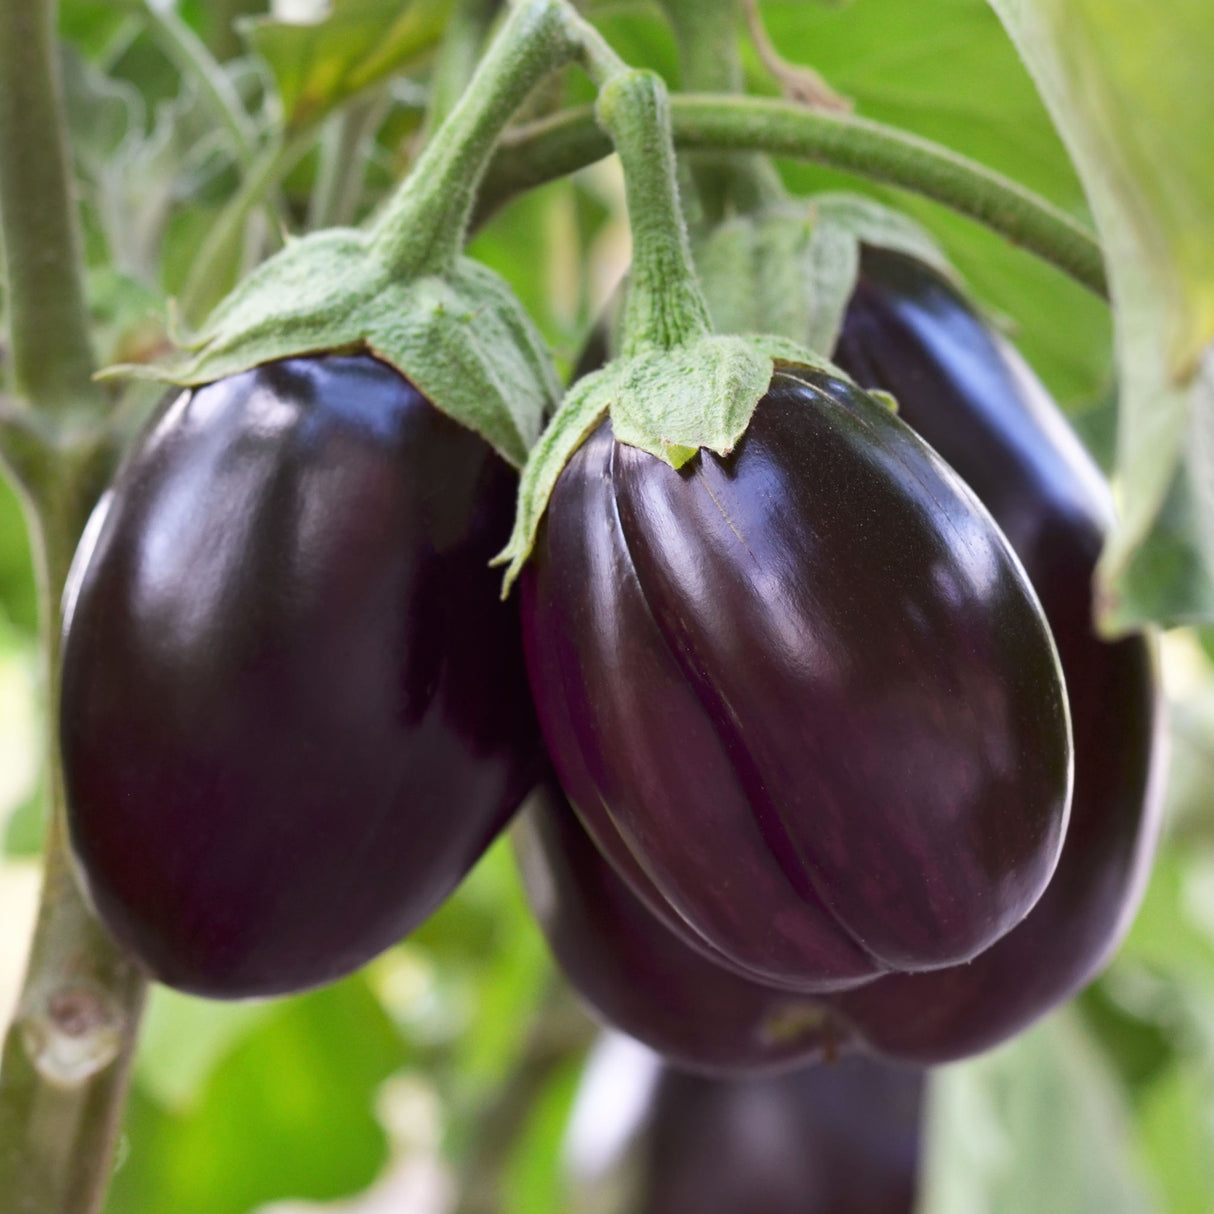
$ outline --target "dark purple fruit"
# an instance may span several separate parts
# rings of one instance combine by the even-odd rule
[[[513,840],[529,901],[564,975],[600,1018],[682,1067],[707,1074],[747,1073],[784,1067],[835,1052],[840,1045],[830,1012],[813,999],[757,984],[701,955],[647,910],[598,851],[559,792],[548,783],[527,802],[513,829]]]
[[[996,339],[947,282],[916,260],[888,251],[865,249],[859,283],[847,313],[835,360],[863,385],[891,391],[899,401],[899,415],[933,446],[982,499],[1015,548],[1040,598],[1057,643],[1069,695],[1075,748],[1075,778],[1071,818],[1059,865],[1045,893],[1024,922],[968,965],[923,975],[888,977],[836,1001],[873,1048],[894,1057],[932,1063],[969,1055],[1000,1042],[1079,990],[1101,968],[1128,927],[1143,890],[1159,830],[1163,768],[1161,707],[1152,648],[1143,636],[1108,644],[1097,637],[1092,624],[1092,574],[1113,512],[1105,482],[1051,400],[1024,364]]]
[[[929,970],[971,959],[1011,929],[1036,902],[1052,873],[1065,827],[1070,787],[1070,732],[1056,654],[1039,607],[1004,539],[974,497],[931,450],[877,401],[838,379],[806,370],[803,379],[777,374],[736,451],[724,458],[703,451],[680,471],[615,439],[605,421],[570,461],[556,485],[523,587],[522,618],[530,680],[545,737],[562,784],[598,846],[654,913],[675,930],[747,976],[808,993],[844,989],[888,972]]]
[[[921,1073],[855,1057],[746,1080],[712,1080],[657,1066],[650,1057],[612,1038],[594,1054],[576,1106],[570,1147],[576,1179],[590,1199],[619,1193],[623,1199],[592,1202],[607,1214],[910,1214],[915,1207],[920,1173],[924,1080]],[[632,1113],[621,1127],[621,1108]],[[597,1125],[601,1146],[590,1134]]]
[[[72,572],[64,646],[61,729],[72,844],[90,897],[113,934],[157,979],[190,992],[225,997],[267,995],[317,985],[351,971],[413,928],[448,895],[508,818],[537,775],[537,744],[513,610],[498,601],[499,579],[486,565],[510,532],[516,476],[482,439],[436,410],[396,371],[367,355],[279,361],[180,395],[164,406],[94,516]]]

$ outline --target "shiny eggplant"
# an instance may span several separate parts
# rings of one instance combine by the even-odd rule
[[[357,967],[413,928],[448,895],[508,819],[538,774],[540,745],[526,686],[515,610],[499,602],[499,579],[486,566],[509,532],[517,476],[485,441],[438,411],[394,369],[367,355],[285,359],[176,396],[160,410],[95,513],[71,574],[66,608],[60,726],[72,845],[88,895],[113,934],[157,979],[184,990],[223,998],[273,994],[322,984]]]
[[[526,802],[511,834],[528,899],[564,975],[600,1018],[681,1067],[704,1074],[723,1075],[773,1070],[836,1053],[840,1046],[831,1012],[814,999],[756,984],[700,954],[645,908],[599,852],[551,780]]]
[[[901,417],[930,443],[982,499],[1015,548],[1042,602],[1059,650],[1068,688],[1074,737],[1075,775],[1071,820],[1057,871],[1041,900],[1020,925],[968,965],[923,975],[889,977],[839,998],[838,1005],[875,1050],[898,1058],[935,1062],[966,1056],[998,1043],[1076,992],[1097,973],[1127,929],[1145,885],[1158,833],[1164,768],[1160,695],[1151,645],[1142,635],[1105,643],[1092,624],[1092,574],[1113,513],[1109,493],[1098,471],[1043,388],[1012,350],[1001,344],[943,277],[912,258],[867,248],[834,358],[859,382],[894,393]]]
[[[567,1149],[577,1204],[615,1214],[912,1214],[920,1184],[924,1083],[923,1073],[858,1057],[798,1068],[780,1075],[737,1080],[711,1080],[663,1066],[626,1039],[611,1036],[594,1050],[576,1100]]]
[[[921,1074],[853,1056],[833,1064],[811,1066],[778,1076],[719,1082],[667,1070],[657,1086],[643,1167],[642,1194],[634,1214],[879,1214],[913,1214],[918,1187],[924,1079]]]
[[[1002,535],[973,495],[931,450],[875,399],[825,372],[777,373],[736,449],[726,458],[702,451],[679,471],[615,438],[605,420],[568,463],[556,484],[522,587],[523,642],[541,726],[562,784],[595,842],[655,915],[720,961],[753,979],[803,992],[839,991],[887,973],[929,970],[971,959],[1018,923],[1044,891],[1061,847],[1070,797],[1071,756],[1066,704],[1056,653],[1037,600]]]

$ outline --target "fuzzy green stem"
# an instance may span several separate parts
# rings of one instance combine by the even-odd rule
[[[478,185],[501,132],[529,92],[546,74],[575,56],[580,49],[570,8],[560,0],[523,0],[489,48],[470,83],[436,137],[431,140],[375,225],[372,239],[378,255],[396,277],[411,277],[443,271],[454,264],[461,252]]]
[[[216,59],[225,61],[244,53],[246,49],[236,28],[237,22],[240,18],[264,13],[268,6],[265,0],[209,0],[204,9],[207,22],[206,36],[207,46]]]
[[[652,72],[630,70],[616,75],[601,89],[596,108],[597,120],[611,138],[622,163],[633,246],[631,276],[623,319],[622,354],[626,357],[651,349],[672,349],[712,332],[708,310],[698,285],[678,195],[676,166],[671,136],[669,102],[664,83]]]
[[[430,84],[430,95],[426,115],[422,142],[424,146],[453,110],[474,76],[479,56],[495,16],[501,5],[501,0],[456,0],[445,30]]]
[[[52,0],[0,0],[0,225],[5,267],[5,294],[14,395],[35,402],[43,415],[57,418],[101,408],[103,397],[91,378],[94,367],[80,261],[80,241],[64,129]]]
[[[736,93],[741,91],[743,75],[737,50],[738,32],[738,0],[662,0],[661,5],[667,16],[678,48],[682,89],[686,91]]]
[[[766,99],[685,95],[671,99],[671,120],[676,146],[685,149],[756,151],[813,161],[923,195],[981,223],[1059,268],[1102,297],[1108,297],[1101,246],[1089,230],[1058,208],[1013,181],[957,153],[918,136],[852,115],[817,112],[786,102]],[[573,110],[507,134],[486,176],[478,219],[517,193],[579,169],[611,153],[611,142],[595,124],[592,110]]]

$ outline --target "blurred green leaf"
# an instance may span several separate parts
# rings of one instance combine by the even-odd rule
[[[1214,90],[1209,85],[1209,64],[1214,61],[1214,11],[1206,0],[1184,0],[1148,8],[1139,0],[990,0],[1026,60],[1081,174],[1104,245],[1116,315],[1120,398],[1119,473],[1122,519],[1101,560],[1102,619],[1109,628],[1123,629],[1152,618],[1176,622],[1214,617],[1214,421],[1214,229],[1214,168],[1210,156],[1210,132],[1214,127]],[[1160,541],[1151,531],[1170,491],[1193,492],[1192,532],[1179,536],[1173,526]],[[1177,490],[1177,464],[1184,457],[1190,479]],[[1162,566],[1152,550],[1159,541],[1172,553]],[[1135,576],[1135,562],[1151,562],[1147,577]]]
[[[1031,80],[986,0],[856,0],[843,8],[793,0],[769,0],[762,8],[774,44],[788,59],[820,68],[832,86],[854,100],[858,113],[929,137],[1017,179],[1082,220],[1087,217],[1081,186]],[[1110,320],[1107,305],[1060,273],[977,224],[922,199],[813,166],[785,164],[785,179],[799,194],[819,189],[860,190],[912,215],[938,238],[978,300],[1011,323],[1010,335],[1068,412],[1083,411],[1105,398],[1111,371]],[[774,87],[751,56],[749,75],[752,89]]]
[[[1214,993],[1214,924],[1206,924],[1194,916],[1190,896],[1190,883],[1194,871],[1189,850],[1165,845],[1157,858],[1143,903],[1118,958],[1121,963],[1134,962],[1143,964],[1164,975],[1177,976],[1186,984],[1199,984]]]
[[[21,504],[7,476],[0,474],[0,608],[5,619],[29,637],[33,637],[37,629],[37,602],[27,525]]]
[[[329,1200],[366,1188],[380,1171],[388,1154],[384,1134],[373,1112],[378,1087],[407,1061],[401,1038],[359,976],[325,990],[272,1005],[266,1018],[216,1066],[187,1117],[166,1109],[140,1084],[135,1089],[125,1128],[127,1148],[105,1208],[107,1214],[245,1214],[258,1204],[284,1197]]]
[[[102,55],[112,44],[114,38],[131,18],[132,5],[111,0],[59,0],[58,15],[60,34],[84,54],[91,58]]]
[[[502,1183],[501,1206],[502,1214],[544,1214],[569,1209],[567,1172],[562,1165],[562,1152],[566,1129],[577,1092],[583,1060],[577,1056],[555,1071],[534,1104],[510,1156]]]
[[[552,970],[547,948],[529,910],[507,841],[504,837],[493,846],[455,895],[410,938],[409,947],[426,951],[436,966],[445,967],[444,982],[458,984],[464,1017],[450,1059],[458,1100],[475,1104],[505,1076],[522,1053],[533,1017],[546,991]]]
[[[15,628],[0,614],[0,843],[0,856],[26,854],[37,850],[41,842],[40,834],[31,848],[21,847],[23,830],[14,824],[30,804],[38,801],[42,731],[36,689],[37,660],[32,639]]]
[[[286,126],[294,130],[318,121],[346,99],[380,81],[432,50],[439,40],[450,12],[450,0],[334,0],[330,13],[317,23],[301,24],[268,19],[252,20],[244,25],[250,43],[266,62],[278,88]]]
[[[1001,1048],[972,1061],[935,1071],[930,1087],[924,1185],[918,1208],[927,1214],[1144,1214],[1155,1209],[1129,1161],[1129,1114],[1109,1066],[1073,1012],[1062,1012]]]
[[[1210,1076],[1178,1061],[1150,1087],[1141,1106],[1137,1125],[1138,1153],[1155,1177],[1161,1200],[1161,1209],[1170,1214],[1207,1214],[1214,1209],[1214,1087]]]
[[[247,1001],[220,1003],[189,996],[156,984],[150,993],[135,1065],[135,1078],[140,1087],[168,1111],[185,1112],[195,1103],[215,1068],[238,1043],[279,1010],[272,1002]]]

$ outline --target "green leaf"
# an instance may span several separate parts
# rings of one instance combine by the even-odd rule
[[[187,1114],[165,1109],[137,1082],[127,1121],[128,1151],[116,1174],[105,1214],[243,1214],[263,1203],[286,1196],[327,1201],[365,1188],[379,1172],[387,1156],[387,1142],[373,1112],[378,1087],[406,1062],[405,1046],[360,977],[309,995],[272,1004],[262,1022],[218,1063]]]
[[[265,362],[297,355],[365,348],[400,370],[436,407],[485,438],[509,463],[521,467],[560,389],[542,338],[505,283],[486,267],[463,257],[449,273],[399,281],[371,253],[367,234],[355,229],[332,229],[297,240],[262,265],[225,300],[178,358],[159,365],[130,365],[111,368],[108,374],[129,374],[187,385],[211,382]]]
[[[136,1083],[168,1111],[184,1113],[197,1102],[216,1065],[246,1036],[278,1012],[274,1003],[248,1001],[221,1003],[189,996],[155,984],[151,991],[141,1033],[135,1067]]]
[[[842,6],[791,0],[764,0],[763,13],[777,49],[794,62],[808,62],[824,72],[830,84],[855,101],[858,114],[904,128],[952,148],[1019,181],[1081,220],[1088,220],[1083,192],[1066,152],[1033,85],[999,21],[985,0],[855,0]],[[784,162],[781,167],[787,184],[799,194],[838,189],[870,196],[913,217],[933,234],[975,298],[1011,324],[1015,343],[1068,412],[1083,411],[1105,397],[1110,373],[1110,320],[1107,306],[1089,291],[982,226],[918,197],[814,166]],[[765,74],[753,63],[750,73],[753,87],[772,88]]]
[[[1118,465],[1122,518],[1101,560],[1102,624],[1113,632],[1150,620],[1214,619],[1214,525],[1204,513],[1214,509],[1208,490],[1194,503],[1194,532],[1186,547],[1207,557],[1202,577],[1173,578],[1163,604],[1144,597],[1135,580],[1134,563],[1153,560],[1153,526],[1176,480],[1178,463],[1186,453],[1191,486],[1204,487],[1214,463],[1214,355],[1208,353],[1214,334],[1214,176],[1209,157],[1210,130],[1214,129],[1214,89],[1209,86],[1209,65],[1214,59],[1214,12],[1205,0],[1182,0],[1145,11],[1139,0],[991,0],[1029,67],[1082,176],[1106,252],[1115,317],[1121,412]],[[1189,570],[1201,566],[1190,556]]]
[[[1154,1177],[1167,1214],[1207,1214],[1214,1206],[1214,1100],[1214,1083],[1211,1076],[1177,1061],[1152,1084],[1145,1096],[1137,1122],[1137,1153]]]
[[[740,215],[721,223],[695,244],[694,254],[701,285],[716,331],[724,333],[775,333],[827,355],[833,349],[858,275],[860,243],[895,249],[912,255],[956,277],[940,249],[924,229],[905,216],[861,195],[838,192],[777,204],[752,215]]]
[[[307,25],[264,18],[245,24],[247,39],[268,65],[278,90],[287,128],[296,129],[317,122],[351,96],[382,81],[436,46],[451,10],[451,0],[335,0],[324,19]]]
[[[511,1153],[502,1184],[502,1214],[531,1214],[569,1209],[568,1179],[562,1164],[562,1151],[565,1134],[577,1092],[582,1070],[582,1058],[574,1057],[555,1071],[537,1100]]]
[[[929,1091],[927,1141],[923,1188],[918,1208],[936,1214],[1144,1214],[1155,1209],[1128,1160],[1129,1133],[1128,1110],[1109,1067],[1072,1012],[1062,1012],[1003,1047],[973,1061],[935,1071]]]
[[[1156,973],[1214,993],[1214,924],[1206,924],[1193,915],[1190,857],[1180,849],[1165,846],[1157,858],[1141,908],[1118,956],[1118,963],[1144,965]]]

